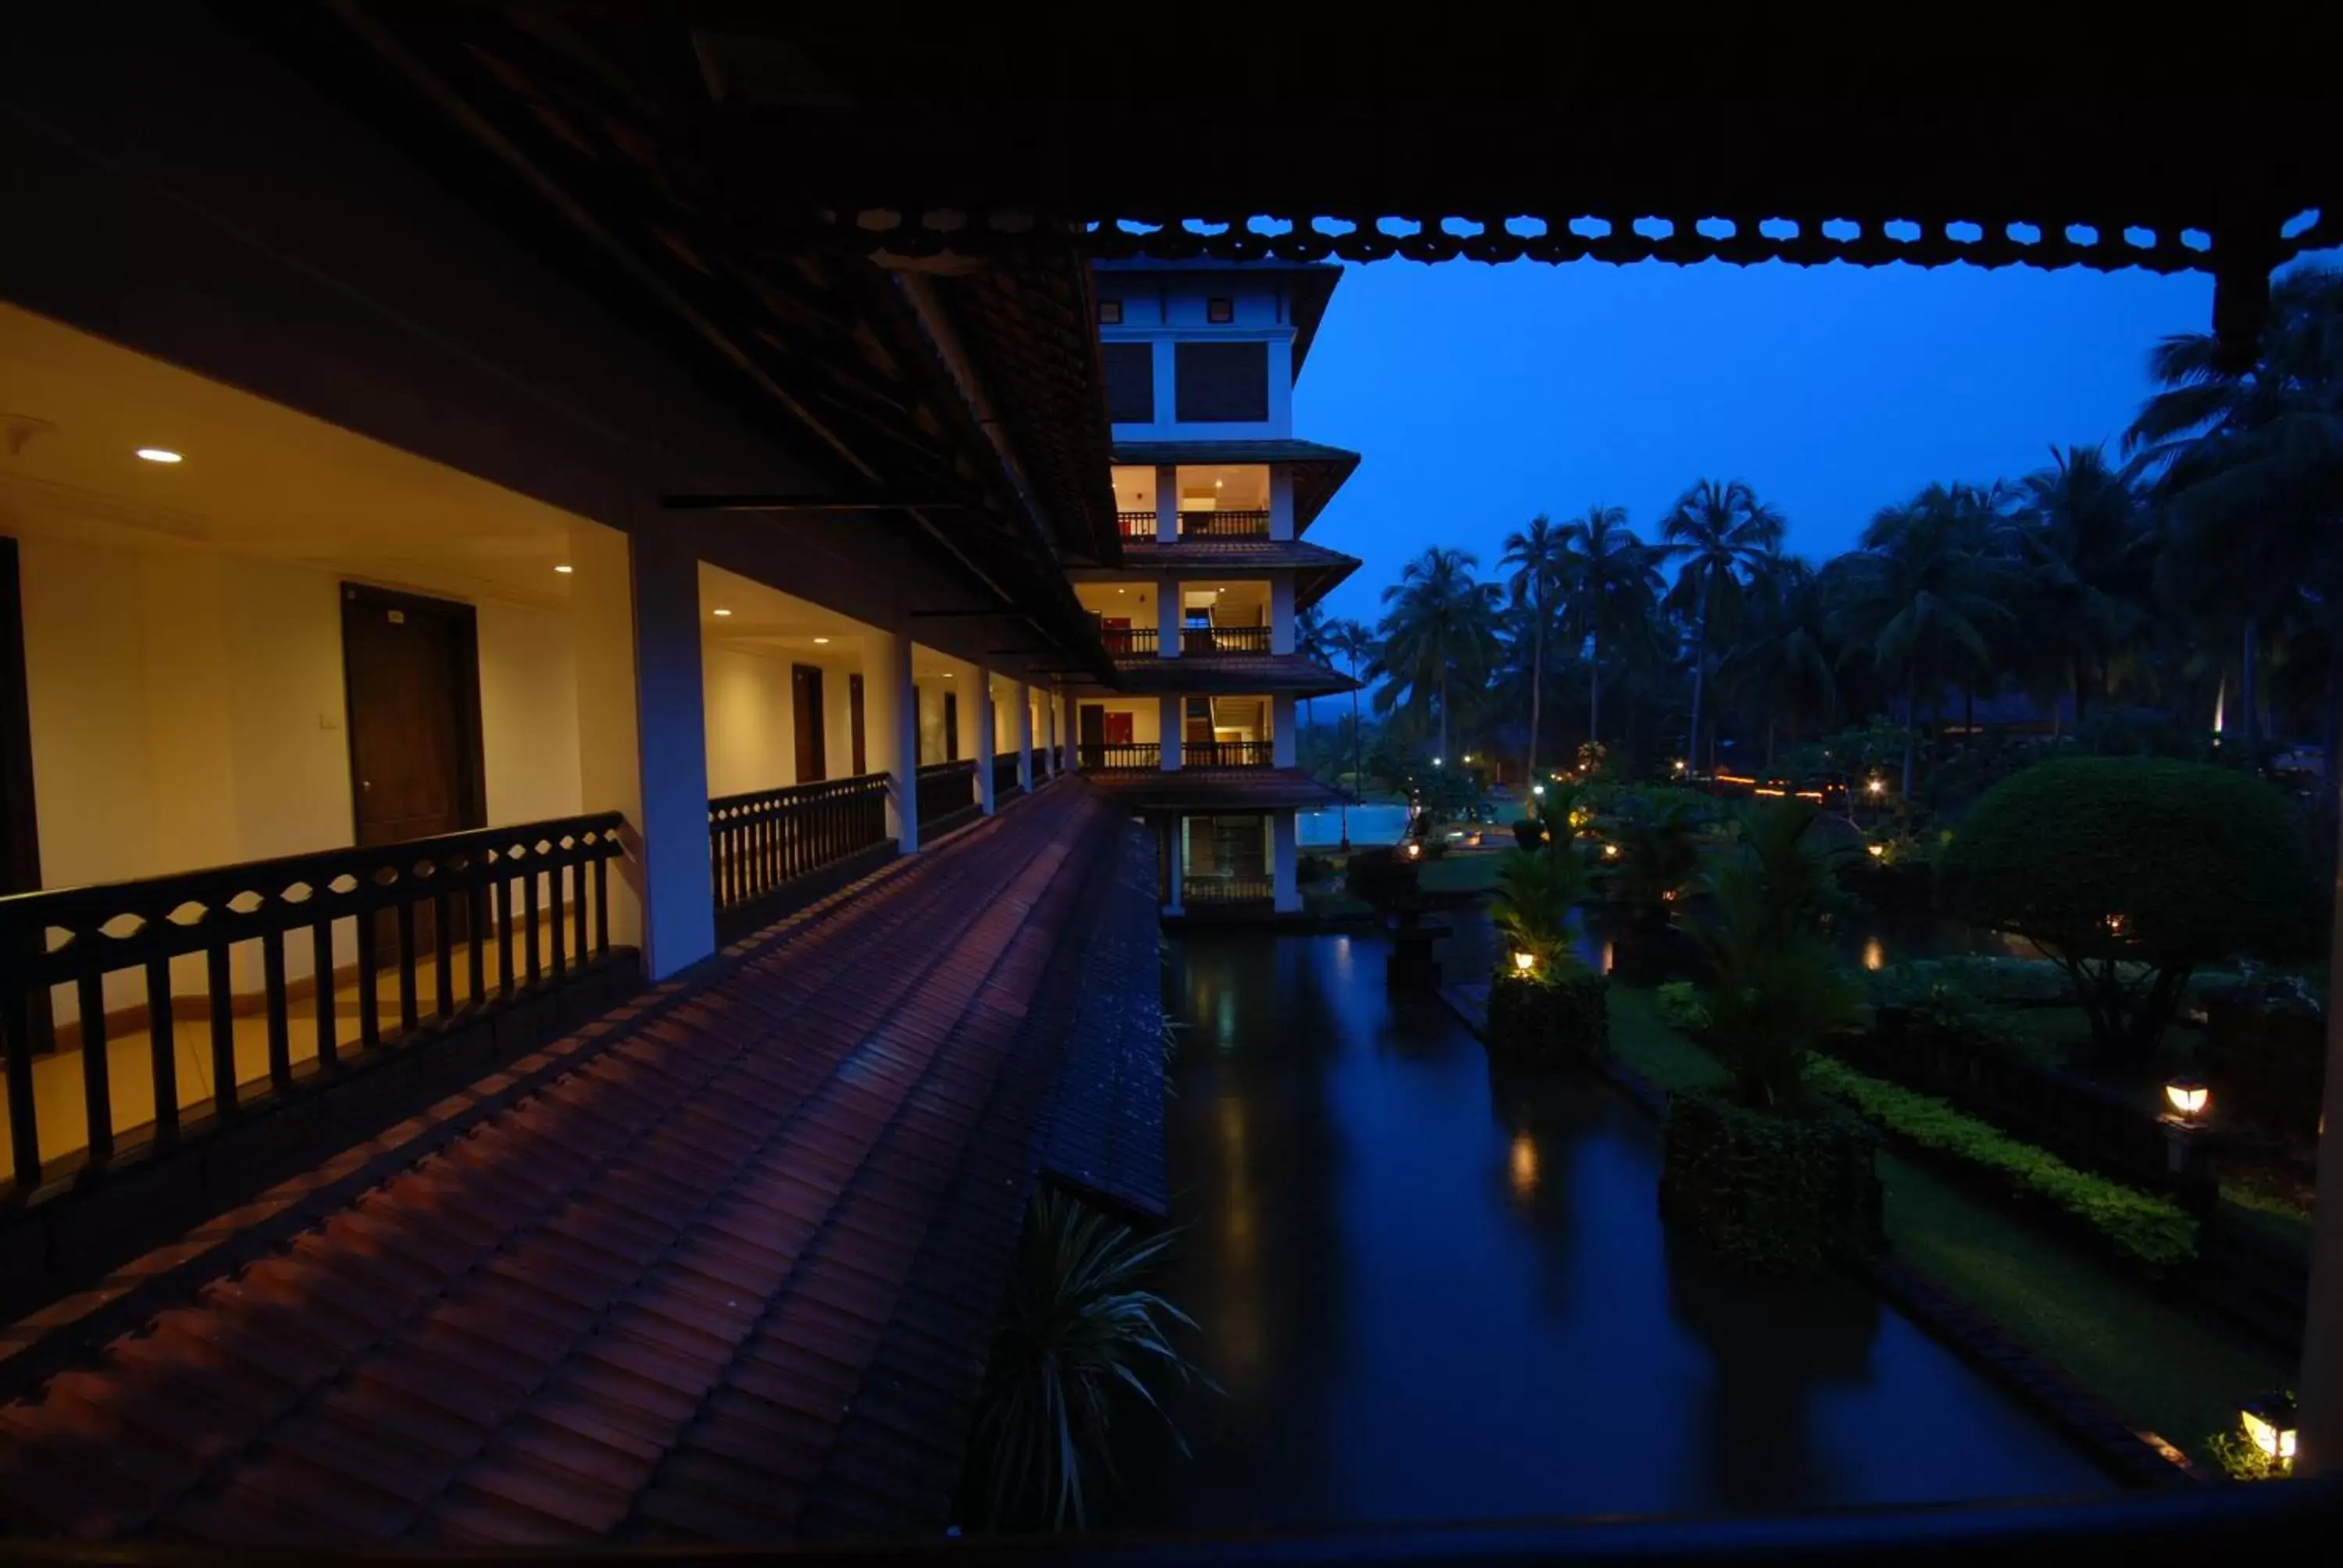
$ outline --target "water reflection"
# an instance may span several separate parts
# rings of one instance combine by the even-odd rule
[[[1500,1070],[1433,1000],[1386,994],[1379,940],[1198,935],[1174,945],[1166,1000],[1183,1018],[1212,1020],[1213,1050],[1182,1051],[1167,1111],[1179,1243],[1164,1288],[1202,1324],[1198,1357],[1226,1395],[1189,1389],[1169,1401],[1195,1452],[1189,1462],[1141,1436],[1124,1473],[1148,1479],[1112,1523],[1185,1529],[1630,1511],[1782,1510],[1829,1504],[2098,1490],[2098,1473],[1966,1367],[1846,1280],[1758,1282],[1670,1242],[1655,1214],[1656,1147],[1652,1126],[1604,1084],[1574,1074]]]
[[[1866,970],[1876,971],[1884,968],[1886,962],[1885,944],[1878,936],[1870,936],[1865,940],[1862,951],[1862,964]]]

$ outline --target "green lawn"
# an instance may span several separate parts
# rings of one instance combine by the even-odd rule
[[[1965,1298],[2121,1412],[2207,1463],[2206,1438],[2235,1428],[2239,1403],[2262,1390],[2292,1385],[2295,1372],[2287,1361],[2155,1294],[2145,1283],[1989,1205],[1897,1153],[1881,1153],[1889,1238],[1896,1254]],[[1610,991],[1611,1041],[1624,1061],[1666,1089],[1704,1087],[1723,1081],[1722,1068],[1703,1049],[1660,1020],[1654,994],[1614,985]]]

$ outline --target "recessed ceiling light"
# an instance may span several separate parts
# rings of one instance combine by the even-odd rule
[[[942,672],[943,678],[949,679],[953,678],[953,673],[950,671]]]
[[[574,571],[573,566],[566,564],[557,564],[553,569],[558,574],[565,575],[571,575]]]
[[[812,638],[813,643],[817,645],[828,645],[831,639],[827,637],[818,636]]]
[[[183,462],[183,455],[171,449],[156,447],[137,448],[135,455],[141,459],[154,463],[168,465]]]
[[[713,609],[711,613],[716,617],[720,618],[729,617],[733,612],[729,608],[718,608]]]

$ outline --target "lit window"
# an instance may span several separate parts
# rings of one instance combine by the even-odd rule
[[[1098,303],[1098,316],[1101,325],[1121,325],[1123,320],[1123,305],[1120,299],[1101,299]]]
[[[1208,300],[1207,317],[1209,323],[1232,323],[1234,316],[1232,298],[1212,298]]]

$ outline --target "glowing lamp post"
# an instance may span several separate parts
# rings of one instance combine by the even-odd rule
[[[1886,787],[1884,778],[1875,776],[1868,779],[1865,785],[1865,792],[1875,799],[1884,796]]]
[[[1605,859],[1617,859],[1621,852],[1619,846],[1615,843],[1606,842],[1603,847],[1603,852]]]
[[[2282,1394],[2268,1394],[2244,1406],[2240,1412],[2241,1423],[2249,1440],[2282,1473],[2290,1471],[2297,1449],[2297,1415],[2294,1399]]]
[[[2200,1081],[2186,1075],[2173,1079],[2164,1086],[2164,1093],[2174,1112],[2182,1119],[2192,1122],[2204,1111],[2209,1101],[2209,1089]]]
[[[1546,792],[1546,787],[1541,783],[1533,786],[1533,795],[1543,798]]]

